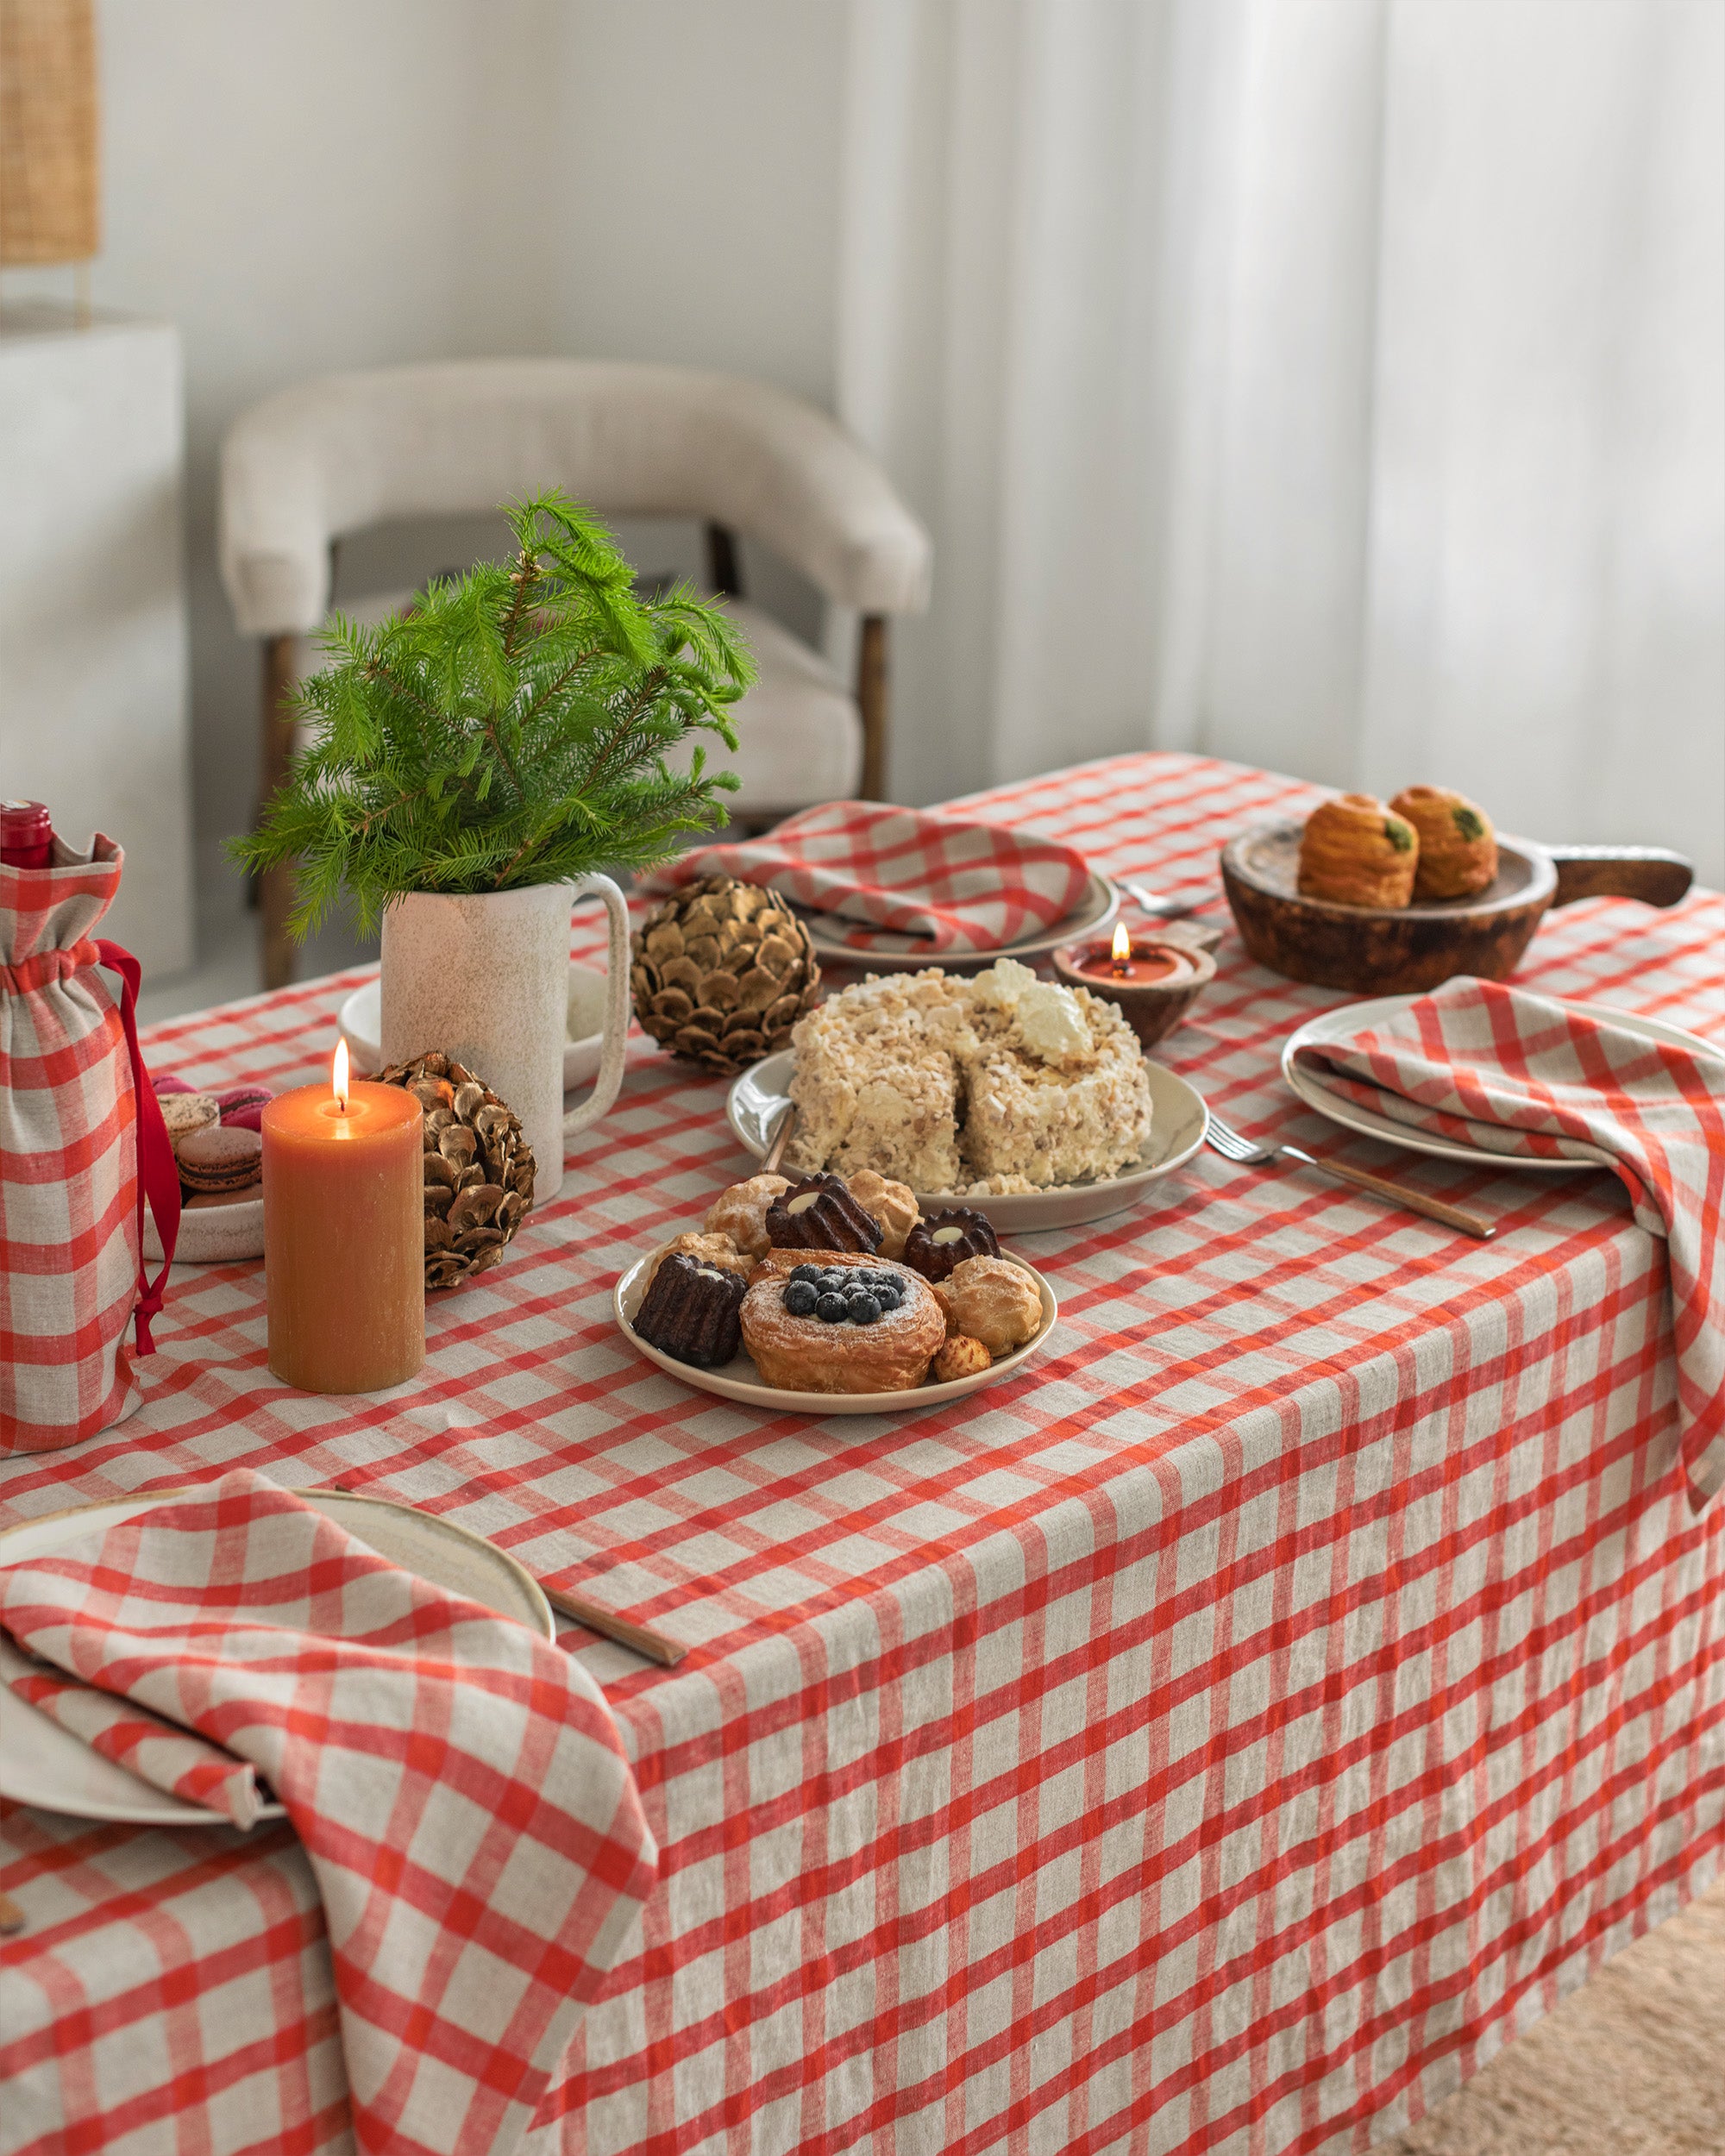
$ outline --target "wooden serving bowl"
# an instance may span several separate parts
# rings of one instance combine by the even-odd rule
[[[1468,899],[1418,903],[1400,910],[1352,906],[1303,896],[1296,889],[1302,823],[1289,821],[1260,827],[1229,843],[1220,856],[1224,887],[1246,950],[1256,962],[1295,980],[1368,996],[1422,993],[1459,974],[1499,981],[1513,974],[1546,909],[1588,896],[1626,896],[1659,906],[1674,905],[1689,888],[1693,871],[1681,856],[1653,849],[1553,848],[1498,835],[1499,873],[1485,891]]]

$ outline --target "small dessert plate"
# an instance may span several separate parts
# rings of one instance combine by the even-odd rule
[[[258,1194],[216,1206],[183,1207],[174,1255],[174,1263],[213,1263],[242,1262],[261,1257],[264,1251],[264,1211],[261,1195]],[[142,1255],[147,1263],[160,1264],[163,1251],[153,1214],[147,1208],[143,1223]]]
[[[0,1796],[73,1817],[145,1825],[233,1827],[223,1815],[161,1792],[104,1757],[0,1684]],[[297,1493],[353,1537],[404,1570],[554,1639],[556,1625],[541,1588],[514,1557],[457,1523],[390,1501],[325,1489]],[[21,1562],[191,1494],[183,1489],[92,1504],[16,1523],[0,1533],[0,1565]],[[274,1802],[261,1808],[260,1821],[284,1817],[284,1807]]]
[[[563,1067],[563,1090],[568,1094],[596,1076],[602,1056],[607,977],[604,971],[571,960]],[[338,1014],[338,1026],[358,1075],[371,1075],[382,1068],[380,981],[374,977],[344,1000]]]
[[[1010,1194],[916,1194],[924,1213],[962,1203],[983,1213],[1000,1232],[1026,1234],[1081,1225],[1144,1202],[1154,1194],[1154,1184],[1194,1157],[1203,1144],[1208,1121],[1207,1106],[1192,1085],[1148,1057],[1145,1064],[1151,1096],[1151,1128],[1137,1165],[1113,1177]],[[727,1097],[727,1120],[740,1145],[756,1160],[764,1158],[787,1103],[794,1050],[784,1050],[767,1057],[739,1075]]]
[[[988,1369],[948,1382],[927,1384],[905,1391],[862,1394],[829,1394],[780,1389],[761,1382],[752,1360],[744,1353],[720,1369],[706,1369],[679,1361],[649,1343],[635,1331],[632,1320],[644,1296],[643,1279],[652,1252],[637,1260],[617,1281],[613,1296],[614,1313],[620,1331],[640,1352],[670,1375],[692,1386],[726,1399],[772,1411],[803,1413],[813,1416],[900,1413],[942,1406],[997,1382],[1019,1368],[1044,1342],[1057,1317],[1057,1303],[1049,1282],[1033,1268],[1008,1252],[1000,1255],[1028,1273],[1036,1283],[1042,1303],[1042,1320],[1036,1333],[1020,1348],[995,1360]],[[798,1254],[817,1261],[821,1253],[811,1251]]]

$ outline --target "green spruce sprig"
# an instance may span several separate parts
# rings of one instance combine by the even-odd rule
[[[673,769],[668,755],[696,734],[713,733],[733,752],[737,744],[729,711],[755,679],[753,662],[726,615],[682,585],[649,601],[636,596],[630,567],[598,521],[555,490],[504,510],[518,544],[515,559],[431,582],[406,615],[369,628],[337,615],[322,639],[330,663],[301,685],[296,713],[315,730],[254,835],[229,842],[232,858],[254,872],[292,862],[298,872],[291,930],[300,938],[323,920],[345,891],[361,930],[373,928],[389,900],[411,891],[477,893],[566,880],[601,868],[648,868],[670,856],[683,836],[724,823],[719,796],[739,784],[729,771],[707,772],[704,748],[693,742],[686,769]]]

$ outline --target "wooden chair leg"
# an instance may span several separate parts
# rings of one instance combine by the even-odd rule
[[[726,526],[710,521],[704,527],[709,580],[717,596],[742,598],[744,594],[736,535]]]
[[[262,649],[260,804],[267,803],[286,776],[293,746],[292,698],[296,686],[292,636],[282,634],[265,639]],[[295,899],[295,874],[290,864],[267,870],[260,880],[263,982],[267,990],[290,986],[295,974],[295,950],[286,925]]]
[[[866,615],[861,619],[855,694],[862,722],[863,749],[861,799],[875,801],[886,799],[888,718],[888,619],[881,615]]]

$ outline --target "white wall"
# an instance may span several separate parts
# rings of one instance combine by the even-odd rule
[[[92,276],[98,304],[173,320],[185,337],[189,429],[188,508],[196,807],[206,843],[248,822],[255,788],[257,661],[232,630],[213,564],[215,457],[234,414],[273,389],[322,370],[485,353],[638,356],[711,365],[759,375],[829,402],[842,12],[836,0],[101,0],[107,240]],[[486,535],[469,530],[402,535],[343,553],[342,588],[407,580],[459,558]],[[656,566],[673,566],[676,536],[628,533]],[[67,287],[64,273],[8,280],[7,291]]]

